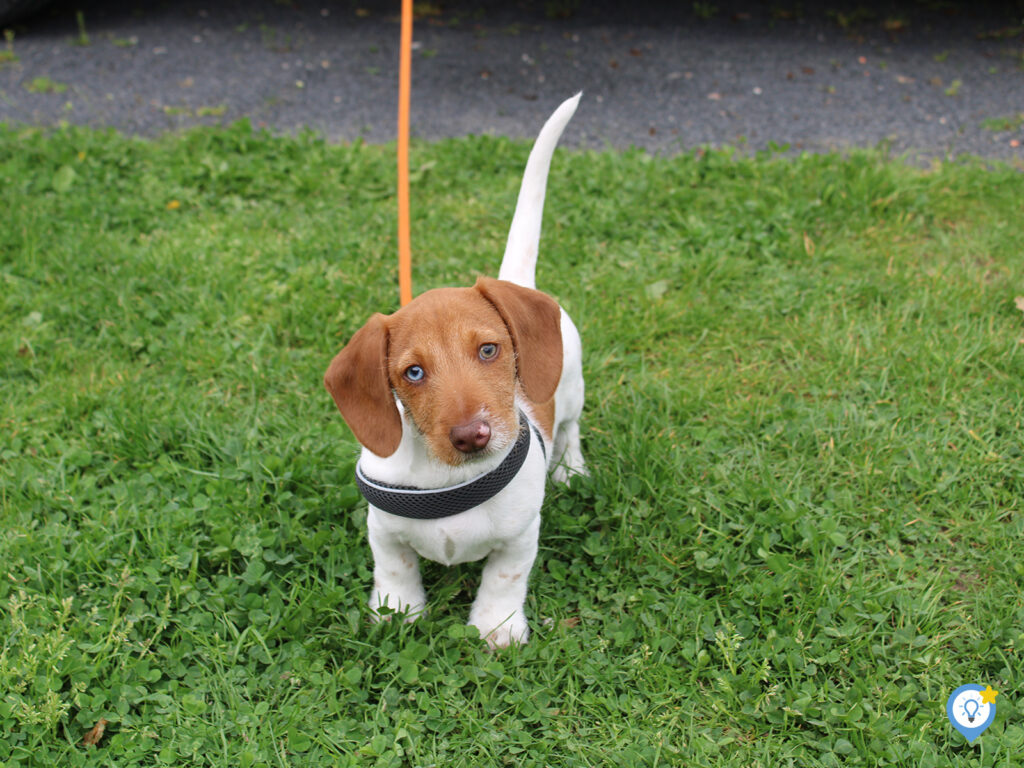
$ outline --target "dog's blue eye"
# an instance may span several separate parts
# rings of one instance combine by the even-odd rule
[[[425,373],[423,369],[419,366],[414,365],[406,369],[403,376],[409,381],[413,383],[417,383],[423,380]]]
[[[492,360],[497,356],[499,348],[497,344],[491,343],[485,343],[479,349],[479,358],[486,361]]]

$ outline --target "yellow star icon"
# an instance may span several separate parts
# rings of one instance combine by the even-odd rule
[[[994,703],[996,698],[999,694],[999,692],[995,690],[989,685],[987,685],[985,690],[979,693],[983,703]]]

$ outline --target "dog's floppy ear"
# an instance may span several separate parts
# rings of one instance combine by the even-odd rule
[[[344,419],[360,443],[379,456],[386,457],[394,453],[401,441],[402,423],[389,383],[387,367],[388,334],[386,316],[376,313],[352,337],[348,343],[332,360],[325,375],[324,382]]]
[[[553,299],[542,292],[507,281],[481,277],[474,286],[497,310],[507,326],[515,348],[518,376],[528,397],[535,402],[545,402],[553,397],[561,376],[562,359],[561,314],[559,306]]]

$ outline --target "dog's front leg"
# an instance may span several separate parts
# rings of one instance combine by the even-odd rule
[[[368,537],[374,559],[374,584],[368,601],[375,622],[388,617],[379,611],[385,606],[396,612],[406,613],[406,621],[414,621],[425,608],[426,598],[421,580],[418,554],[408,545],[379,530],[374,524],[374,516],[372,512],[368,519]]]
[[[529,630],[524,611],[528,578],[537,553],[540,521],[539,515],[533,524],[517,538],[508,542],[500,549],[491,552],[483,569],[480,587],[470,613],[468,624],[476,627],[492,648],[504,648],[514,642],[521,644],[527,642]]]

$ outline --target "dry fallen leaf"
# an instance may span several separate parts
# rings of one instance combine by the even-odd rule
[[[564,619],[560,622],[563,627],[568,628],[572,628],[577,626],[580,622],[580,617],[569,617]]]
[[[1014,302],[1017,309],[1024,312],[1024,296],[1018,296],[1014,298]]]
[[[815,244],[812,238],[805,232],[803,234],[803,242],[805,251],[808,256],[813,256],[815,252]]]
[[[105,728],[109,721],[106,719],[100,719],[96,724],[83,738],[83,744],[87,746],[95,746],[102,738],[105,732]]]

